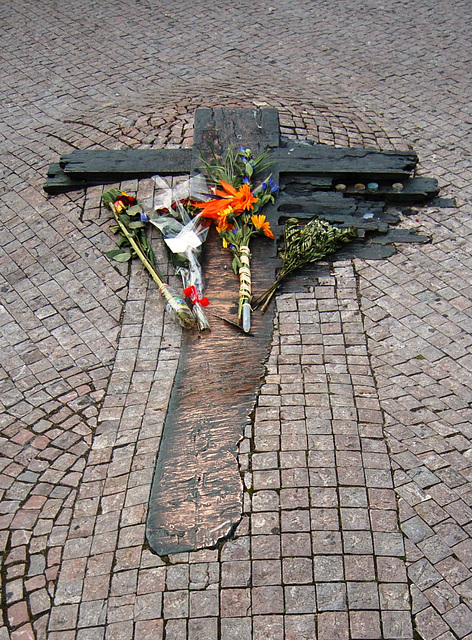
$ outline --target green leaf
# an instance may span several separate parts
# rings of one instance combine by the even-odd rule
[[[116,249],[106,252],[107,257],[116,261],[120,262],[124,262],[128,261],[132,258],[132,254],[129,252],[125,252],[120,249]]]
[[[102,200],[105,205],[112,210],[113,210],[113,204],[117,198],[121,193],[118,189],[114,188],[110,188],[102,194]]]
[[[137,229],[142,228],[146,226],[144,222],[139,221],[129,222],[128,227],[130,229]]]
[[[155,263],[155,256],[151,246],[149,246],[148,249],[148,257],[149,261],[153,266]]]
[[[140,204],[136,204],[131,207],[127,208],[126,212],[129,216],[133,216],[142,213],[143,210],[141,205]]]
[[[233,272],[237,275],[241,266],[241,261],[237,258],[236,254],[233,258],[232,265]]]
[[[249,162],[245,164],[245,170],[248,177],[251,177],[253,174],[253,168],[252,166]]]
[[[119,217],[120,222],[121,222],[126,226],[128,226],[130,222],[130,217],[126,214],[123,214],[119,215]]]
[[[132,257],[132,254],[128,252],[124,252],[114,257],[114,261],[115,260],[119,262],[125,262],[129,261]]]
[[[118,225],[114,225],[110,227],[110,230],[115,234],[119,232],[120,231],[120,227]]]

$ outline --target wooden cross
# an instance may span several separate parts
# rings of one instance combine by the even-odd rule
[[[75,151],[50,167],[45,189],[48,193],[154,175],[179,175],[191,173],[199,164],[201,152],[226,153],[230,145],[249,147],[255,155],[268,148],[273,158],[272,177],[281,187],[275,204],[264,209],[277,239],[282,233],[284,217],[310,218],[315,215],[340,226],[356,226],[362,235],[373,236],[373,244],[358,243],[344,251],[371,258],[389,255],[395,250],[387,243],[402,241],[424,241],[428,238],[389,228],[400,219],[388,209],[387,204],[421,203],[437,195],[438,191],[436,180],[412,177],[418,159],[415,153],[366,149],[337,148],[326,145],[313,145],[280,138],[278,116],[276,109],[203,109],[196,110],[193,149],[128,149],[116,151]],[[229,536],[241,518],[243,490],[238,464],[238,442],[254,408],[257,391],[264,377],[264,363],[269,349],[273,318],[271,313],[262,314],[254,312],[252,322],[253,336],[244,335],[214,317],[211,332],[185,332],[180,361],[170,400],[151,492],[146,532],[149,544],[156,553],[163,555],[214,546]],[[238,280],[232,274],[229,253],[222,249],[213,232],[206,244],[204,258],[205,294],[211,299],[210,314],[236,318]],[[272,283],[279,263],[276,243],[260,237],[252,246],[253,288],[256,294]],[[375,235],[383,242],[375,243]]]

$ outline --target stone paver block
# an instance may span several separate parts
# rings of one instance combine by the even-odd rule
[[[218,640],[218,619],[209,617],[207,618],[194,618],[189,620],[188,627],[188,636],[189,640],[199,640],[202,638],[208,638],[208,640]]]
[[[337,612],[326,611],[328,612],[323,612],[318,615],[318,640],[342,640],[349,637],[349,621],[347,612],[335,611]]]
[[[222,617],[245,617],[251,614],[251,597],[249,589],[222,589],[220,599],[220,609]]]
[[[354,639],[370,640],[371,639],[378,639],[382,637],[380,627],[380,617],[378,611],[352,611],[349,615],[350,620],[351,636]]]
[[[310,614],[316,612],[316,600],[315,585],[293,585],[293,586],[284,586],[285,608],[286,613],[291,614]]]
[[[347,609],[346,585],[343,583],[317,583],[316,587],[317,603],[317,607],[318,611],[343,611]]]
[[[284,629],[283,616],[279,615],[265,615],[261,616],[257,616],[253,618],[253,640],[283,640],[284,636]]]

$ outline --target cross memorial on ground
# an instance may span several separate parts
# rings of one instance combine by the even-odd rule
[[[256,241],[251,245],[253,268],[253,290],[262,292],[273,282],[280,261],[277,255],[277,241],[282,235],[284,221],[292,216],[304,221],[316,216],[340,227],[357,227],[360,238],[338,252],[337,257],[363,256],[374,259],[392,255],[395,242],[427,242],[428,238],[394,226],[400,222],[402,208],[431,201],[439,193],[436,179],[414,177],[418,156],[413,152],[344,148],[280,138],[278,112],[274,109],[201,109],[196,110],[193,149],[139,149],[74,151],[50,166],[44,189],[49,193],[136,178],[189,174],[195,172],[201,164],[201,154],[225,154],[231,145],[249,147],[255,155],[267,149],[273,158],[272,178],[281,186],[276,202],[264,209],[276,238],[276,242]],[[178,369],[170,399],[152,486],[146,528],[147,539],[151,548],[161,556],[215,546],[230,536],[242,517],[243,489],[238,463],[238,443],[254,409],[258,391],[265,374],[264,363],[269,353],[273,313],[253,313],[251,335],[240,332],[229,324],[215,319],[210,332],[185,332]],[[228,252],[222,248],[213,230],[205,247],[202,263],[206,290],[216,317],[237,318],[237,277],[232,274]],[[304,269],[303,288],[317,282],[313,269]]]

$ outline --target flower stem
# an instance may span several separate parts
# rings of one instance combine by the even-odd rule
[[[245,332],[249,332],[250,328],[250,301],[252,296],[250,262],[250,253],[249,246],[245,245],[241,245],[239,252],[239,257],[241,264],[239,271],[240,284],[239,297],[239,303],[238,318],[240,323],[244,312],[244,319],[243,328]]]
[[[119,220],[118,214],[114,211],[115,218],[122,232],[128,240],[143,264],[153,279],[160,288],[164,283],[163,279],[160,275],[157,270],[147,258],[142,250],[140,246],[136,241],[132,234],[130,234],[128,230],[124,224]]]

